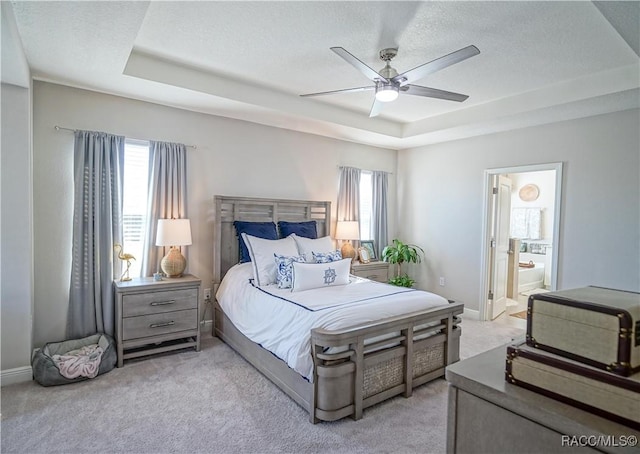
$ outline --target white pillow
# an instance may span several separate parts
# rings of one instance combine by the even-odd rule
[[[295,241],[289,237],[277,240],[269,240],[256,237],[242,233],[243,240],[249,252],[253,266],[255,284],[261,286],[268,285],[276,282],[277,268],[274,259],[274,254],[286,256],[296,256],[298,253]]]
[[[345,285],[349,283],[349,276],[351,264],[351,258],[345,259],[328,263],[292,263],[293,269],[293,276],[292,291],[300,291],[331,286]]]
[[[327,236],[316,239],[311,239],[292,234],[288,237],[293,237],[298,249],[298,255],[303,255],[306,259],[307,263],[314,263],[312,252],[321,253],[327,253],[335,250],[331,237]]]

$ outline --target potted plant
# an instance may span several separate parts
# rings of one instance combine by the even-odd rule
[[[421,254],[424,255],[424,250],[418,246],[411,244],[406,244],[397,239],[394,239],[391,245],[386,246],[382,252],[382,257],[385,262],[397,265],[397,269],[396,276],[390,279],[389,283],[393,285],[405,287],[412,287],[415,282],[416,281],[411,278],[406,273],[402,274],[402,264],[406,262],[409,263],[421,263]]]

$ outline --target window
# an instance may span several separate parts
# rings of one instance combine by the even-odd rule
[[[372,240],[372,227],[371,223],[372,213],[372,196],[373,192],[372,187],[372,172],[363,170],[361,173],[360,182],[360,240]]]
[[[147,216],[149,149],[149,143],[145,141],[137,141],[126,139],[125,144],[125,151],[123,197],[123,251],[131,254],[137,259],[131,262],[130,277],[140,276],[146,228]]]

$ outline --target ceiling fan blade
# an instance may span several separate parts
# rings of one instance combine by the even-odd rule
[[[370,111],[370,113],[369,117],[374,117],[378,115],[381,111],[383,107],[384,103],[379,101],[374,96],[374,101]]]
[[[375,89],[375,86],[369,86],[365,87],[361,87],[337,90],[306,94],[299,95],[302,97],[309,97],[327,95],[339,93],[354,92],[364,91],[371,90]]]
[[[392,78],[392,82],[398,83],[402,86],[414,81],[422,78],[427,75],[435,72],[474,56],[480,53],[479,49],[474,44],[466,47],[434,60],[400,74]]]
[[[432,88],[414,85],[407,85],[403,87],[400,90],[412,95],[435,98],[452,101],[461,102],[465,101],[469,96],[467,95],[451,92]]]
[[[331,47],[330,49],[345,60],[346,62],[350,64],[357,69],[367,77],[375,82],[376,79],[387,82],[389,80],[382,76],[376,71],[371,68],[351,54],[342,47]]]

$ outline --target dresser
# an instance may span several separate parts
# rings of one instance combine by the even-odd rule
[[[633,443],[640,437],[640,433],[625,426],[539,394],[505,382],[506,346],[502,346],[446,367],[446,378],[449,383],[449,396],[447,426],[447,453],[504,453],[508,452],[555,453],[638,452]]]
[[[353,262],[351,269],[351,274],[360,277],[380,282],[387,283],[389,279],[389,263],[382,261],[373,261],[368,263]]]
[[[200,348],[199,305],[201,280],[193,275],[186,275],[180,278],[166,278],[157,282],[152,278],[136,278],[126,282],[115,281],[116,338],[118,357],[118,367],[122,367],[124,360],[157,353],[192,347],[198,352]]]

